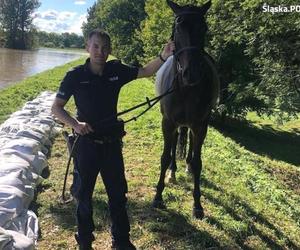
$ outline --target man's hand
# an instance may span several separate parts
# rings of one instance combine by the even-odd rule
[[[73,128],[77,134],[84,135],[85,135],[91,132],[95,132],[94,131],[91,126],[87,123],[83,122],[77,122],[77,123]]]
[[[174,50],[175,50],[175,44],[173,41],[169,41],[164,47],[163,51],[162,51],[160,56],[157,57],[146,65],[146,66],[139,68],[137,78],[140,78],[152,76],[160,68],[164,61],[166,61],[168,57],[172,55]],[[159,58],[162,57],[162,59]]]
[[[174,41],[170,41],[166,44],[165,44],[164,48],[161,54],[162,58],[165,60],[167,60],[168,57],[172,55],[175,50],[175,45]]]

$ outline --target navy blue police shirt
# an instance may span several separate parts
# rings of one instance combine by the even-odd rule
[[[102,121],[106,123],[116,120],[118,98],[121,87],[127,83],[137,78],[138,68],[122,64],[119,60],[113,60],[106,62],[102,75],[93,74],[89,68],[89,59],[87,59],[84,65],[77,66],[68,72],[61,83],[59,90],[56,96],[67,101],[73,94],[77,111],[77,119],[80,121],[89,123],[95,130]]]

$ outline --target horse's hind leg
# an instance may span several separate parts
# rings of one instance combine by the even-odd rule
[[[192,168],[191,164],[193,155],[193,135],[191,129],[189,132],[189,143],[188,154],[186,160],[186,173],[192,174]]]
[[[178,138],[178,131],[176,130],[174,134],[174,135],[171,152],[171,162],[169,167],[170,171],[169,175],[168,176],[168,182],[171,183],[176,183],[176,175],[175,175],[177,170],[176,157],[177,140]]]
[[[172,124],[172,123],[167,120],[163,118],[162,123],[162,127],[164,139],[164,147],[163,152],[161,158],[161,168],[159,181],[158,181],[156,194],[153,201],[153,206],[157,208],[165,208],[162,197],[162,193],[164,189],[165,185],[165,176],[167,169],[170,164],[171,160],[171,151],[175,128]]]
[[[201,129],[193,130],[194,134],[193,135],[193,155],[191,163],[192,170],[194,178],[194,190],[193,195],[194,201],[193,214],[195,218],[202,219],[204,216],[204,212],[200,200],[201,193],[200,192],[200,176],[202,168],[201,151],[202,146],[207,132],[207,123],[200,128]]]

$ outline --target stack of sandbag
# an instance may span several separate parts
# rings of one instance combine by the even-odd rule
[[[26,103],[22,109],[12,114],[0,127],[0,249],[10,250],[15,249],[20,249],[25,250],[34,249],[38,236],[38,222],[37,217],[33,212],[28,210],[30,204],[33,199],[36,188],[43,180],[41,176],[42,172],[47,166],[47,155],[51,146],[51,139],[57,134],[57,125],[54,119],[51,115],[51,107],[55,94],[48,92],[43,92],[34,100]]]

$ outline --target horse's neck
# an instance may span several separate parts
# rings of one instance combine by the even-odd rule
[[[210,88],[212,93],[210,94],[212,95],[211,106],[213,107],[217,105],[219,101],[220,89],[220,82],[217,70],[215,61],[214,60],[207,52],[203,50],[203,55],[201,56],[201,60],[199,61],[203,66],[203,74],[207,74],[208,73],[212,74],[211,77],[211,84]],[[173,62],[173,69],[175,77],[174,76],[173,86],[174,88],[186,93],[187,92],[198,95],[200,94],[207,95],[206,91],[205,90],[207,86],[208,82],[207,81],[203,82],[200,80],[199,84],[194,86],[188,87],[183,87],[182,79],[181,74],[177,69],[177,62],[175,59]],[[208,71],[205,70],[208,69]]]

